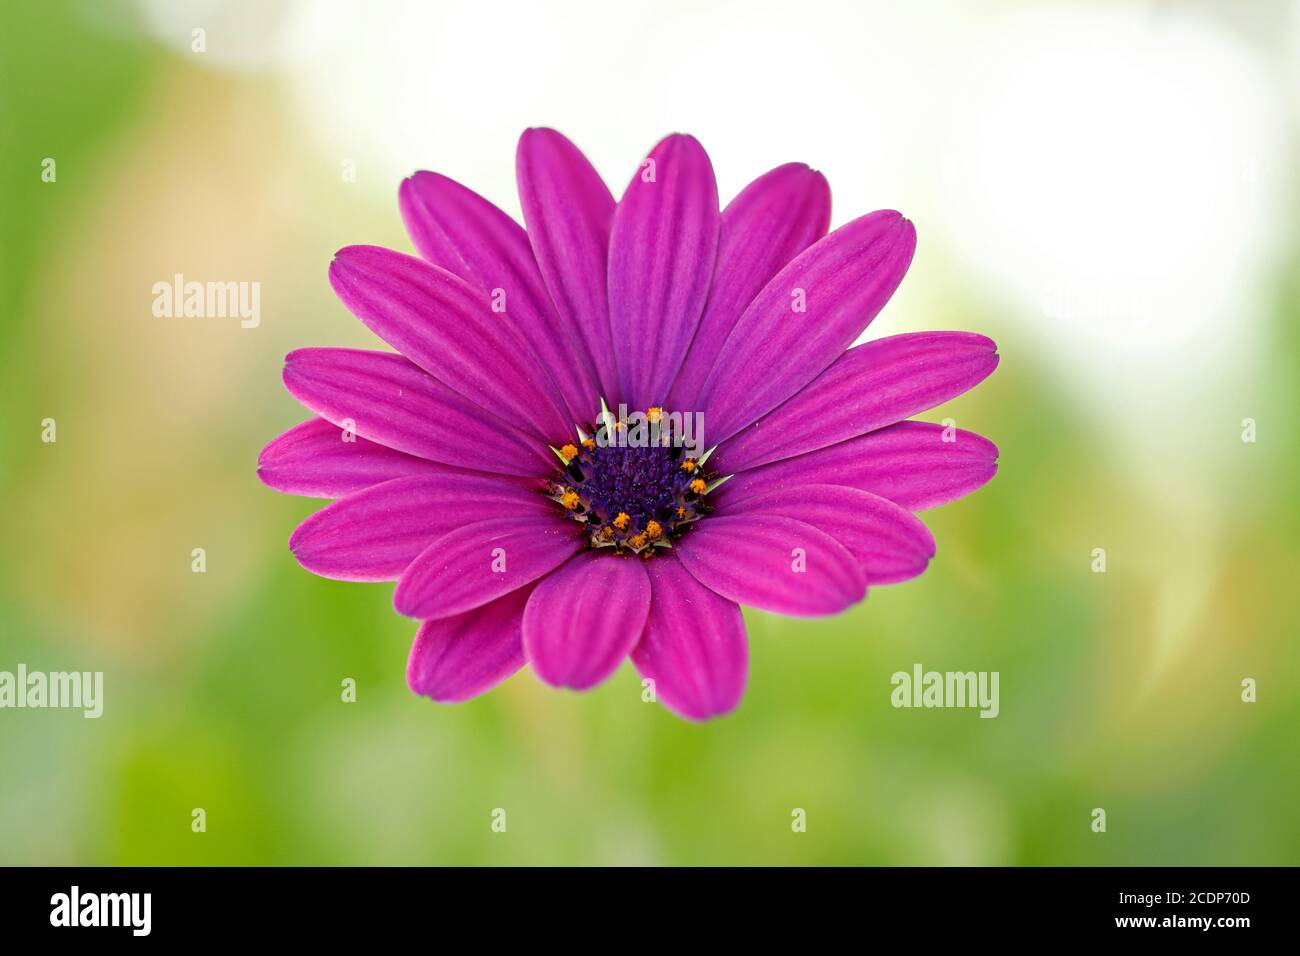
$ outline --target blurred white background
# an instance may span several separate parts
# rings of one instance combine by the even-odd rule
[[[963,316],[944,314],[945,288],[957,280],[985,293],[1076,389],[1119,425],[1147,466],[1189,467],[1184,451],[1239,414],[1223,402],[1246,374],[1258,341],[1257,279],[1278,264],[1280,227],[1295,216],[1293,188],[1277,162],[1300,114],[1300,4],[953,2],[676,2],[658,3],[359,0],[253,5],[207,0],[140,0],[156,38],[188,53],[194,26],[207,29],[209,66],[288,72],[301,129],[329,153],[356,159],[362,182],[386,193],[415,168],[433,168],[459,179],[515,213],[513,142],[527,125],[555,125],[584,147],[618,196],[643,152],[668,130],[692,131],[710,149],[724,198],[764,169],[794,159],[825,171],[835,194],[835,225],[874,208],[897,207],[917,222],[921,242],[914,274],[887,315],[890,329],[963,326]],[[1176,412],[1184,426],[1175,437],[1159,425]],[[1261,31],[1260,22],[1289,23],[1289,31]]]

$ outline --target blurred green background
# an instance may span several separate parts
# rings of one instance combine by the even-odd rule
[[[0,670],[103,670],[105,716],[58,710],[0,710],[0,864],[1300,864],[1300,502],[1300,289],[1296,189],[1300,24],[1293,5],[987,3],[976,13],[938,2],[906,14],[878,5],[812,3],[788,24],[776,6],[659,4],[620,14],[591,3],[476,12],[473,4],[43,3],[0,5],[0,373]],[[265,490],[253,472],[264,442],[306,417],[278,383],[283,353],[303,345],[378,345],[331,295],[324,272],[335,248],[358,241],[409,249],[395,206],[399,177],[420,166],[450,173],[517,214],[511,187],[514,140],[525,125],[557,125],[587,149],[617,195],[645,149],[672,127],[694,131],[712,152],[724,196],[782,160],[806,160],[829,174],[839,223],[877,206],[898,206],[917,222],[921,246],[911,276],[870,333],[961,327],[996,337],[1003,365],[979,390],[933,413],[988,436],[1001,446],[1001,473],[976,495],[924,515],[940,546],[930,571],[832,620],[794,621],[749,612],[752,668],[747,698],[732,716],[698,727],[643,702],[630,664],[592,694],[555,693],[523,672],[483,699],[447,708],[410,695],[403,672],[414,625],[391,611],[391,586],[326,582],[297,567],[284,542],[318,503]],[[891,708],[889,675],[919,662],[931,669],[1000,671],[1001,715]],[[261,282],[262,324],[153,317],[151,286],[180,272],[190,279]],[[898,58],[897,82],[883,83],[862,48]],[[807,833],[791,832],[791,809],[807,810]],[[57,443],[40,441],[42,419],[57,420]],[[207,549],[207,573],[190,572],[195,547]],[[507,809],[507,833],[490,831],[493,809]],[[1107,810],[1107,833],[1091,832],[1094,807]],[[357,681],[357,702],[339,700],[343,678]],[[1258,702],[1240,700],[1245,677],[1258,681]],[[194,807],[206,809],[207,832],[190,831]],[[1258,441],[1242,442],[1242,419],[1256,419]],[[1107,549],[1107,573],[1091,572],[1096,547]],[[993,45],[967,42],[975,18]],[[980,111],[955,99],[975,85]]]

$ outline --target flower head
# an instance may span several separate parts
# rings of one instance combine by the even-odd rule
[[[290,549],[308,571],[340,580],[396,581],[395,609],[421,621],[407,667],[412,690],[443,702],[481,695],[528,663],[541,681],[580,690],[602,682],[629,656],[666,707],[693,720],[733,710],[744,692],[749,655],[740,604],[797,617],[835,614],[862,600],[868,586],[900,582],[922,573],[936,549],[916,512],[959,498],[986,483],[996,471],[996,447],[974,433],[906,419],[968,390],[992,372],[998,357],[990,339],[959,331],[896,335],[849,348],[900,284],[916,246],[913,224],[891,210],[864,215],[828,234],[830,194],[824,177],[800,163],[781,166],[757,178],[720,212],[710,160],[694,137],[669,135],[652,150],[617,203],[578,148],[554,130],[530,129],[520,139],[517,168],[526,230],[480,196],[439,174],[418,172],[400,187],[400,211],[420,257],[364,245],[341,249],[330,266],[330,281],[345,306],[397,352],[304,348],[287,356],[283,378],[289,392],[317,416],[272,441],[259,458],[259,476],[277,491],[338,499],[306,520],[290,538]]]

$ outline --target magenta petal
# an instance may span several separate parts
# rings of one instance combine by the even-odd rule
[[[596,551],[586,551],[546,578],[530,598],[523,620],[524,651],[530,665],[542,682],[583,691],[610,677],[640,639],[650,604],[650,586],[643,563],[635,557],[620,557]]]
[[[584,155],[563,135],[551,129],[528,129],[520,138],[517,154],[517,179],[524,219],[536,261],[559,315],[565,320],[574,342],[585,350],[605,398],[614,403],[617,398],[617,377],[608,308],[606,275],[609,237],[615,206],[613,196]]]
[[[462,615],[422,623],[418,630],[408,659],[407,682],[413,692],[443,703],[464,701],[485,693],[518,671],[524,664],[521,630],[522,616],[533,586],[528,585]]]
[[[935,541],[927,527],[908,510],[886,499],[852,487],[822,484],[801,485],[796,493],[774,491],[744,499],[718,512],[745,518],[771,514],[797,518],[826,532],[846,547],[862,565],[867,585],[890,584],[910,579],[922,573],[935,553]]]
[[[645,566],[651,583],[650,611],[643,636],[630,656],[641,675],[654,681],[656,698],[671,711],[690,720],[706,720],[732,711],[743,697],[748,671],[748,655],[745,625],[738,605],[700,584],[673,555],[658,557]]]
[[[733,328],[699,394],[711,444],[728,438],[793,395],[839,357],[883,307],[904,277],[915,247],[915,231],[911,223],[895,211],[880,211],[854,220],[829,234],[793,260],[764,287]]]
[[[711,495],[719,506],[729,508],[744,498],[770,491],[782,491],[795,496],[806,484],[837,484],[859,488],[890,500],[913,512],[951,502],[983,486],[996,473],[998,450],[993,443],[974,433],[930,423],[907,421],[813,452],[738,473]]]
[[[423,620],[445,618],[469,611],[525,585],[552,571],[585,545],[580,525],[556,515],[533,515],[525,514],[465,522],[431,543],[405,570],[394,593],[394,605],[399,614]]]
[[[302,566],[320,576],[341,580],[372,581],[395,580],[428,545],[459,526],[505,513],[546,518],[553,504],[518,480],[432,465],[439,473],[397,479],[376,485],[339,500],[308,517],[292,534],[288,545]]]
[[[257,473],[260,480],[269,487],[284,493],[311,497],[338,498],[391,479],[441,471],[440,466],[346,432],[331,422],[321,418],[313,418],[290,429],[269,443],[259,455]]]
[[[675,134],[662,139],[636,173],[618,205],[610,240],[608,281],[610,316],[622,397],[633,410],[662,405],[695,334],[709,290],[717,248],[720,218],[716,184],[710,160],[699,142],[687,135]]]
[[[509,315],[492,311],[489,295],[447,271],[410,256],[374,246],[351,246],[338,251],[328,273],[336,293],[353,314],[404,356],[474,403],[553,441],[572,431],[559,398],[537,357]]]
[[[999,363],[995,343],[982,335],[962,332],[924,332],[893,336],[869,342],[849,350],[807,386],[783,404],[724,443],[717,453],[719,466],[728,472],[735,472],[824,447],[896,423],[960,395],[987,377]]]
[[[826,234],[830,217],[831,196],[825,177],[801,163],[791,163],[775,168],[749,184],[722,212],[717,260],[705,311],[677,379],[670,391],[667,407],[677,410],[695,410],[699,391],[732,328],[758,292],[790,260]]]
[[[414,244],[427,261],[459,276],[480,291],[497,297],[504,311],[526,335],[567,405],[569,419],[574,422],[591,420],[598,407],[599,386],[585,348],[574,343],[569,323],[562,323],[554,309],[524,229],[493,204],[453,180],[433,172],[419,172],[402,183],[400,195],[401,214]]]
[[[364,350],[331,348],[299,349],[287,355],[283,378],[287,390],[301,403],[337,425],[349,422],[356,433],[386,446],[433,461],[520,476],[543,475],[555,465],[544,442],[523,433],[452,390],[398,354]]]
[[[865,578],[859,563],[847,549],[824,531],[797,519],[777,515],[711,516],[699,523],[674,551],[678,559],[697,580],[718,594],[737,603],[792,616],[808,617],[835,614],[862,600],[865,594]]]

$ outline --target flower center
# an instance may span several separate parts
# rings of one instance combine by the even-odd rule
[[[656,549],[671,548],[673,542],[710,510],[705,497],[724,480],[706,468],[711,451],[701,454],[680,414],[668,415],[658,408],[617,418],[602,404],[599,427],[590,430],[578,429],[578,441],[554,450],[562,465],[549,484],[551,495],[569,517],[588,525],[591,547],[651,556]]]

